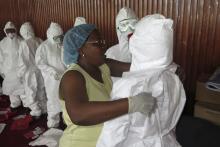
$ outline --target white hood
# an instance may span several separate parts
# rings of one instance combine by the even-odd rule
[[[158,14],[153,14],[155,15],[150,15],[143,18],[137,23],[135,31],[130,40],[129,48],[132,55],[132,61],[130,71],[144,70],[149,69],[165,68],[167,67],[172,63],[173,59],[173,22],[171,19],[167,19],[163,16]]]
[[[23,24],[22,25],[20,29],[20,33],[22,37],[26,40],[30,38],[36,37],[35,36],[35,35],[32,25],[31,26],[30,22],[26,22]]]
[[[133,30],[134,26],[135,25],[138,20],[137,16],[136,15],[132,9],[125,7],[121,9],[120,10],[116,17],[116,28],[118,39],[119,45],[114,47],[110,49],[106,52],[107,58],[110,58],[124,62],[131,62],[131,55],[128,48],[128,34],[129,34],[133,33],[134,29]],[[120,31],[119,26],[123,27],[127,31]],[[123,22],[123,25],[120,23]],[[131,28],[132,25],[132,30]],[[126,20],[126,24],[125,22]],[[135,22],[135,24],[133,23]]]
[[[10,22],[7,22],[4,28],[4,32],[7,36],[6,32],[6,29],[15,29],[16,31],[16,28],[13,22],[9,21]]]
[[[138,18],[133,10],[129,8],[125,7],[121,9],[120,10],[117,15],[116,18],[116,27],[118,39],[120,39],[121,33],[118,29],[119,23],[124,20],[135,20],[133,19],[138,20]]]
[[[58,36],[63,34],[63,30],[59,24],[57,23],[51,22],[50,26],[47,31],[47,36],[48,40],[52,43],[55,43],[53,39],[53,37]]]

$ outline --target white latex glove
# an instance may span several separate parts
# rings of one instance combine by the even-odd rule
[[[146,116],[148,116],[153,109],[155,105],[156,100],[157,99],[150,94],[152,93],[148,93],[145,92],[141,93],[140,93],[134,96],[132,96],[128,98],[129,108],[129,113],[139,112],[145,115]]]

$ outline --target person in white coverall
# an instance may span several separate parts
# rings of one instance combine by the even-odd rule
[[[101,36],[94,24],[83,24],[72,28],[65,34],[64,41],[64,62],[70,65],[70,66],[63,76],[60,85],[60,99],[62,106],[63,114],[63,118],[67,126],[60,140],[59,145],[61,147],[95,147],[103,125],[102,123],[106,121],[128,113],[140,112],[144,114],[152,111],[155,103],[155,101],[153,97],[146,93],[141,93],[135,96],[129,97],[119,100],[113,101],[109,101],[111,89],[112,89],[112,82],[109,75],[121,76],[122,72],[129,70],[130,64],[109,59],[105,59],[103,46]]]
[[[137,93],[144,92],[150,93],[156,99],[156,107],[154,111],[146,116],[138,112],[122,116],[104,123],[103,129],[97,143],[97,147],[180,147],[180,145],[177,141],[175,135],[175,127],[183,110],[186,98],[183,86],[179,78],[175,73],[177,67],[175,63],[173,63],[173,22],[171,19],[167,19],[163,16],[158,14],[150,15],[143,18],[137,23],[134,34],[131,37],[129,43],[129,49],[132,55],[130,71],[123,73],[122,78],[116,81],[113,85],[112,93],[111,94],[112,100],[116,100],[125,97],[136,95]]]
[[[56,127],[58,126],[60,121],[60,117],[59,113],[61,112],[61,107],[59,101],[58,90],[60,79],[66,68],[62,61],[61,57],[62,45],[63,35],[63,31],[60,25],[56,23],[52,22],[49,27],[47,31],[47,37],[48,39],[41,44],[38,48],[36,53],[35,60],[38,67],[41,71],[42,75],[43,75],[47,98],[47,114],[48,112],[47,121],[47,126],[50,127]]]
[[[105,52],[106,58],[108,58],[124,62],[131,63],[131,52],[130,54],[128,43],[129,45],[129,39],[132,34],[133,34],[135,27],[136,23],[138,22],[138,18],[132,9],[125,7],[121,9],[120,10],[116,17],[116,30],[118,38],[118,44],[115,45],[111,47]],[[113,83],[119,79],[118,77],[111,77],[113,82]]]
[[[3,79],[4,78],[2,86],[3,94],[8,95],[9,95],[10,103],[10,107],[12,108],[16,108],[20,106],[21,104],[21,98],[20,96],[24,94],[24,87],[22,83],[21,84],[21,79],[17,76],[18,62],[18,57],[19,46],[22,40],[16,33],[17,33],[15,25],[11,22],[9,22],[11,21],[7,22],[4,28],[4,31],[6,35],[6,37],[1,40],[0,45],[0,63],[1,75],[3,75]]]
[[[20,33],[24,40],[25,41],[22,41],[19,48],[19,52],[18,69],[17,74],[22,80],[24,84],[25,96],[24,100],[23,98],[22,100],[24,107],[29,107],[31,110],[30,114],[33,116],[40,116],[42,112],[42,109],[45,108],[46,97],[45,93],[44,86],[43,78],[40,71],[36,65],[35,62],[35,56],[37,48],[41,43],[43,41],[39,38],[35,37],[35,34],[32,26],[29,22],[25,22],[21,27],[20,29]]]
[[[111,47],[107,50],[105,54],[107,58],[109,58],[124,62],[131,62],[131,56],[130,52],[128,48],[129,47],[128,45],[129,37],[133,34],[135,27],[136,23],[138,22],[138,18],[132,9],[125,7],[121,9],[120,10],[116,17],[116,30],[119,44],[118,42],[118,44]]]

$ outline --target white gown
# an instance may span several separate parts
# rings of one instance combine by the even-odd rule
[[[173,45],[173,32],[172,28],[173,20],[167,19],[160,15],[151,15],[143,18],[138,23],[135,31],[133,35],[130,39],[129,49],[132,55],[132,61],[130,71],[123,73],[122,78],[116,81],[113,85],[111,96],[113,100],[120,98],[137,95],[139,93],[144,92],[151,93],[156,100],[156,107],[148,117],[138,112],[131,114],[124,115],[106,122],[104,124],[101,134],[97,143],[97,147],[180,147],[180,146],[175,137],[175,127],[179,119],[184,107],[186,98],[184,89],[182,84],[175,72],[177,68],[176,64],[172,63]]]

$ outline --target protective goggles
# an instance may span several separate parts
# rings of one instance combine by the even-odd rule
[[[119,22],[118,26],[118,30],[121,32],[125,32],[129,30],[129,29],[134,30],[135,28],[135,26],[138,21],[139,20],[133,19],[125,19],[127,20],[123,20]]]
[[[54,42],[61,43],[63,42],[64,36],[65,35],[61,35],[57,36],[54,36],[53,38]]]
[[[7,34],[10,33],[16,33],[16,30],[13,28],[8,28],[10,29],[6,29],[5,31]]]

